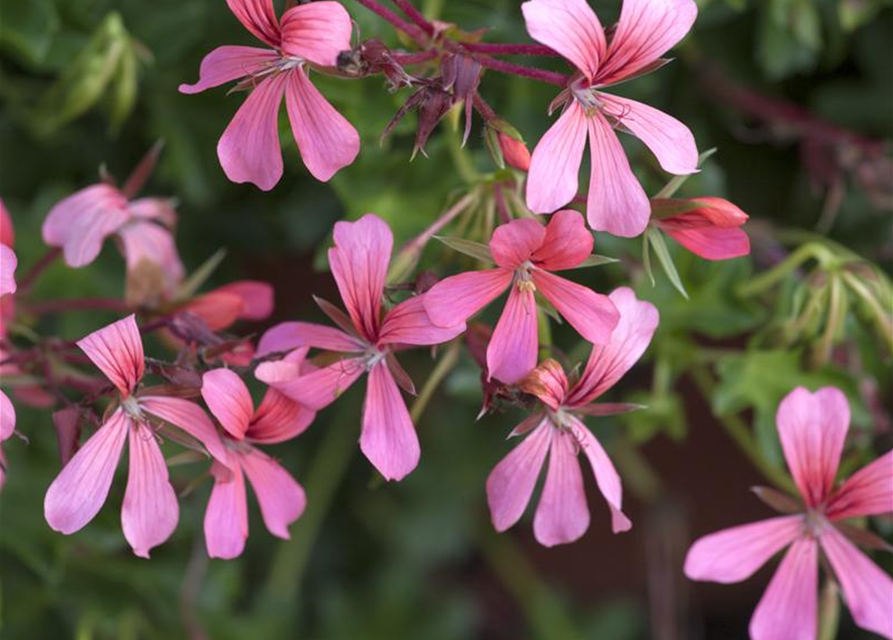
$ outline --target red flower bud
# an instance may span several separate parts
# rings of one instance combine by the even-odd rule
[[[691,199],[660,199],[652,200],[652,220],[655,225],[696,255],[709,260],[723,260],[748,255],[750,251],[750,240],[741,227],[749,218],[740,208],[726,200],[714,197],[702,197]]]
[[[523,142],[512,137],[502,132],[498,132],[498,139],[504,160],[507,165],[522,171],[529,171],[531,156],[527,147]]]

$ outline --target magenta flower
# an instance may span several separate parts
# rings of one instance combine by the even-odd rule
[[[262,338],[258,346],[258,356],[301,347],[310,347],[346,354],[343,358],[308,374],[300,374],[289,362],[265,362],[255,370],[258,378],[311,410],[320,410],[334,401],[363,374],[369,374],[363,412],[360,446],[367,458],[387,480],[401,480],[417,466],[420,454],[419,442],[408,411],[397,384],[412,392],[412,383],[395,358],[395,352],[404,345],[425,346],[447,342],[462,333],[466,327],[461,321],[446,327],[433,326],[424,310],[424,295],[412,297],[383,313],[381,303],[393,242],[392,232],[385,222],[373,214],[368,214],[354,222],[337,222],[334,228],[335,247],[328,251],[329,262],[348,315],[326,302],[324,309],[341,329],[304,322],[287,322],[273,327]]]
[[[652,212],[658,215],[653,224],[669,235],[691,252],[707,260],[724,260],[749,255],[750,251],[750,242],[748,236],[741,228],[748,219],[747,215],[734,204],[721,198],[711,197],[702,197],[693,199],[664,199],[652,201]],[[681,212],[673,213],[674,209]]]
[[[15,293],[16,289],[16,284],[14,275],[17,267],[17,258],[13,249],[5,244],[0,244],[0,296]]]
[[[309,172],[319,181],[328,181],[337,171],[353,162],[359,151],[359,135],[349,122],[332,107],[310,82],[307,71],[308,66],[333,67],[340,52],[351,48],[352,22],[347,12],[338,2],[322,1],[292,7],[277,21],[271,0],[227,0],[229,7],[241,23],[271,49],[240,46],[220,46],[206,56],[201,63],[199,81],[193,85],[182,84],[179,88],[181,93],[192,94],[239,79],[239,87],[252,87],[252,91],[221,137],[217,149],[222,168],[231,181],[239,183],[250,182],[265,191],[273,188],[282,176],[283,166],[278,129],[278,113],[284,95],[292,131],[303,161]]]
[[[251,483],[258,500],[265,525],[274,536],[289,539],[288,526],[299,518],[307,504],[304,490],[281,465],[253,445],[280,443],[295,437],[304,431],[314,419],[315,413],[302,407],[272,388],[268,390],[260,406],[255,410],[249,391],[239,376],[228,369],[216,369],[203,374],[202,395],[207,405],[226,431],[223,441],[228,455],[227,465],[215,461],[211,467],[215,482],[205,515],[204,526],[208,556],[229,559],[242,554],[248,534],[248,519],[245,474]],[[284,360],[300,370],[306,370],[303,361],[307,348],[290,353]]]
[[[532,38],[558,52],[579,70],[554,104],[564,104],[563,114],[540,141],[533,152],[527,183],[527,205],[536,213],[548,213],[560,208],[577,196],[578,175],[588,134],[591,157],[591,170],[586,217],[593,229],[627,237],[640,235],[647,225],[650,211],[648,198],[632,171],[614,129],[619,128],[636,136],[650,148],[664,170],[674,174],[689,174],[697,171],[698,154],[693,136],[687,127],[669,115],[636,101],[604,93],[602,89],[651,71],[663,63],[660,57],[684,37],[695,20],[697,9],[694,0],[624,0],[619,22],[609,42],[597,17],[585,0],[530,0],[522,5],[528,32]]]
[[[16,292],[16,284],[14,275],[17,264],[16,254],[6,243],[0,243],[0,297]],[[6,394],[0,389],[0,443],[12,436],[15,430],[16,420],[15,409]],[[0,490],[5,482],[6,467],[2,449],[0,447]],[[0,200],[0,216],[4,219],[8,217],[2,202]],[[2,220],[0,229],[9,229],[11,234],[11,225]],[[0,338],[4,338],[2,322],[0,320]],[[0,360],[6,356],[0,349]],[[13,236],[9,235],[10,242]],[[5,239],[3,234],[0,239]]]
[[[537,311],[534,293],[538,290],[584,338],[595,345],[607,343],[618,320],[618,312],[607,297],[550,272],[578,267],[592,253],[593,239],[578,211],[566,210],[555,213],[545,227],[535,220],[519,219],[498,227],[493,233],[488,247],[498,268],[466,273],[446,278],[433,286],[425,295],[425,311],[436,326],[451,326],[465,321],[510,287],[508,300],[487,348],[488,375],[509,384],[517,382],[536,366],[538,345]]]
[[[814,640],[817,636],[817,602],[819,555],[823,554],[834,574],[856,624],[887,638],[893,638],[893,580],[856,548],[846,535],[854,530],[842,522],[847,519],[893,512],[893,450],[857,472],[835,490],[834,482],[849,425],[850,413],[846,397],[837,388],[827,387],[813,393],[799,386],[780,403],[777,415],[777,426],[786,461],[802,498],[802,512],[735,527],[706,536],[696,541],[689,551],[685,563],[685,573],[690,579],[730,583],[741,581],[751,576],[772,557],[786,547],[790,546],[758,605],[750,622],[750,635],[753,640]]]
[[[574,542],[587,531],[590,520],[578,455],[582,451],[588,459],[600,491],[607,502],[612,514],[612,529],[615,533],[629,530],[632,524],[622,511],[622,490],[619,475],[598,440],[582,421],[583,416],[601,416],[628,411],[636,406],[593,402],[613,386],[637,361],[650,343],[659,321],[659,314],[653,305],[638,300],[629,288],[619,288],[609,295],[621,316],[608,344],[594,346],[580,379],[571,386],[560,364],[550,359],[538,367],[521,383],[522,390],[538,397],[544,406],[514,429],[511,435],[530,434],[492,470],[486,485],[493,526],[501,533],[514,525],[526,509],[548,454],[549,467],[534,521],[534,535],[545,546]]]
[[[64,467],[48,489],[44,506],[46,520],[53,529],[65,534],[75,533],[91,521],[105,503],[126,439],[130,446],[128,480],[121,513],[124,535],[136,555],[148,558],[150,549],[164,542],[175,529],[178,519],[178,505],[152,422],[166,421],[198,439],[216,460],[227,460],[227,453],[213,424],[198,405],[180,398],[134,394],[144,373],[144,352],[140,334],[133,315],[90,334],[77,344],[119,391],[118,406]]]

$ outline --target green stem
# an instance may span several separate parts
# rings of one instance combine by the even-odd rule
[[[412,406],[410,413],[413,423],[416,423],[425,410],[432,396],[441,383],[458,362],[460,350],[461,341],[455,340],[447,347],[434,369],[429,376]]]
[[[479,173],[471,161],[468,155],[460,143],[460,136],[458,132],[446,136],[447,140],[447,146],[454,165],[461,178],[468,184],[474,184],[478,182],[480,178]]]
[[[539,346],[538,359],[540,362],[551,357],[552,347],[552,342],[551,327],[548,316],[543,310],[538,308],[537,310],[538,320],[538,332]]]
[[[755,295],[767,290],[783,279],[807,260],[811,258],[820,259],[817,250],[817,245],[810,243],[801,246],[775,267],[755,278],[738,288],[738,295],[745,297]]]
[[[818,640],[834,640],[837,636],[839,626],[840,608],[840,599],[836,582],[827,578],[825,584],[820,594],[819,609],[819,627]]]

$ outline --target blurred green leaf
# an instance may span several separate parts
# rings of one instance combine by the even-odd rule
[[[54,3],[50,0],[0,0],[0,46],[19,56],[23,61],[32,66],[38,66],[47,55],[53,38],[59,27],[59,20]]]

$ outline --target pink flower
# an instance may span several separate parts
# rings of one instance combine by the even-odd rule
[[[262,337],[258,347],[258,356],[307,346],[348,355],[310,374],[299,374],[289,362],[265,362],[256,369],[257,377],[311,410],[319,410],[333,402],[363,374],[368,374],[360,441],[361,451],[387,480],[401,480],[417,466],[420,454],[418,438],[397,384],[412,392],[412,383],[394,355],[401,345],[426,346],[450,341],[466,328],[461,321],[447,328],[431,325],[423,305],[424,295],[412,297],[383,313],[381,301],[394,238],[386,223],[371,213],[354,222],[337,222],[334,228],[335,247],[329,250],[329,263],[348,314],[327,303],[324,309],[341,329],[304,322],[289,322],[275,326]]]
[[[725,260],[750,254],[750,242],[746,233],[740,228],[748,220],[748,216],[737,206],[726,200],[714,197],[702,197],[694,199],[662,199],[652,200],[652,213],[655,225],[676,240],[692,253],[709,260]]]
[[[213,462],[212,471],[215,482],[207,508],[204,525],[208,556],[230,559],[242,553],[248,534],[247,500],[243,473],[247,476],[257,496],[263,518],[268,530],[277,537],[289,539],[288,526],[299,518],[306,504],[305,490],[278,463],[253,445],[279,443],[295,437],[304,431],[314,419],[315,413],[304,408],[272,388],[268,390],[260,406],[255,410],[249,391],[239,376],[229,369],[216,369],[203,374],[202,395],[207,405],[226,431],[223,441],[229,458],[227,464]],[[290,353],[284,361],[298,370],[307,370],[303,362],[307,348]]]
[[[12,436],[15,431],[16,421],[16,413],[14,407],[6,394],[0,389],[0,444]],[[6,471],[6,464],[4,454],[0,446],[0,489],[2,489],[5,483]]]
[[[627,411],[637,407],[630,405],[593,403],[619,380],[638,360],[649,344],[660,319],[654,305],[637,300],[631,289],[619,288],[609,296],[620,312],[620,320],[608,344],[593,347],[581,378],[571,386],[558,362],[548,360],[534,370],[521,384],[522,390],[538,397],[543,405],[542,409],[517,426],[511,435],[530,434],[493,469],[487,481],[487,494],[493,525],[501,533],[519,521],[528,504],[547,456],[549,460],[548,471],[534,520],[534,535],[545,546],[574,542],[589,528],[590,514],[587,506],[578,454],[582,451],[589,460],[599,489],[607,502],[612,515],[612,529],[615,533],[629,530],[632,524],[622,511],[622,490],[619,476],[600,443],[582,421],[585,415],[602,416]]]
[[[119,391],[118,406],[64,467],[48,489],[44,506],[46,520],[53,529],[65,534],[76,532],[92,520],[105,502],[126,438],[130,446],[128,480],[122,508],[122,524],[125,537],[137,556],[148,557],[150,549],[164,542],[172,534],[178,519],[178,505],[152,422],[168,422],[199,440],[216,460],[227,460],[227,453],[212,422],[196,404],[180,398],[134,394],[144,373],[144,352],[140,334],[133,315],[90,334],[77,344]]]
[[[0,281],[0,296],[16,292],[16,284],[14,275],[17,264],[16,256],[10,245],[14,239],[11,223],[2,200],[0,200]],[[15,430],[16,420],[16,415],[14,407],[6,394],[0,389],[0,443],[12,436]],[[6,463],[1,448],[0,451],[0,490],[5,483]],[[5,338],[2,319],[0,320],[0,339]],[[6,358],[5,352],[0,348],[0,359]]]
[[[243,25],[270,48],[266,49],[241,46],[222,46],[209,53],[201,63],[199,81],[193,85],[182,84],[179,89],[181,93],[192,94],[239,79],[239,87],[253,87],[252,91],[223,134],[217,148],[219,160],[228,178],[236,183],[251,182],[265,191],[273,188],[282,176],[283,168],[278,129],[278,113],[284,95],[293,134],[305,166],[314,177],[327,182],[337,171],[353,162],[359,152],[359,135],[349,122],[332,107],[310,82],[306,69],[312,66],[333,67],[340,52],[351,48],[352,22],[347,12],[338,2],[324,1],[292,7],[277,21],[271,0],[227,0],[230,8]]]
[[[663,169],[674,174],[689,174],[697,171],[698,154],[692,133],[681,122],[645,104],[605,93],[602,89],[648,72],[664,64],[660,57],[684,37],[695,20],[697,9],[694,0],[624,0],[619,22],[609,43],[598,19],[585,0],[530,0],[522,5],[528,32],[532,38],[558,52],[579,70],[554,104],[564,104],[563,114],[541,140],[533,152],[527,186],[527,205],[536,213],[549,213],[567,204],[577,195],[579,171],[588,134],[591,157],[591,170],[587,209],[588,222],[593,229],[627,237],[640,235],[647,225],[650,211],[648,198],[632,171],[614,129],[620,128],[638,137],[652,150]]]
[[[893,450],[858,471],[835,490],[834,483],[850,420],[849,406],[843,393],[830,386],[813,393],[799,386],[782,401],[777,414],[777,425],[785,457],[803,501],[803,512],[735,527],[706,536],[696,541],[689,551],[685,563],[685,573],[691,579],[730,583],[746,579],[786,546],[790,546],[755,611],[750,623],[750,635],[753,640],[815,640],[817,633],[817,601],[819,554],[823,554],[834,573],[856,625],[893,639],[893,580],[855,547],[846,537],[851,528],[842,523],[845,519],[893,512]]]
[[[42,229],[43,239],[48,245],[63,248],[66,264],[76,268],[86,266],[96,259],[106,238],[115,235],[126,261],[128,273],[133,273],[144,260],[159,267],[164,276],[166,293],[173,293],[185,274],[170,230],[176,222],[176,214],[169,200],[160,198],[142,198],[129,201],[120,189],[108,184],[100,183],[81,190],[57,203],[49,212]]]
[[[274,289],[269,283],[252,280],[240,280],[223,286],[197,297],[184,306],[183,310],[191,312],[201,318],[212,331],[220,331],[228,328],[238,320],[258,321],[267,319],[272,313],[274,308]]]
[[[451,326],[465,321],[509,288],[507,303],[487,349],[487,364],[489,376],[510,384],[518,381],[536,366],[538,345],[537,313],[534,292],[538,290],[584,338],[594,344],[606,343],[618,321],[618,314],[608,297],[550,273],[579,266],[592,253],[593,239],[578,211],[566,210],[555,213],[546,227],[534,220],[520,218],[495,229],[489,244],[497,268],[448,277],[432,287],[425,296],[425,309],[436,326]]]

